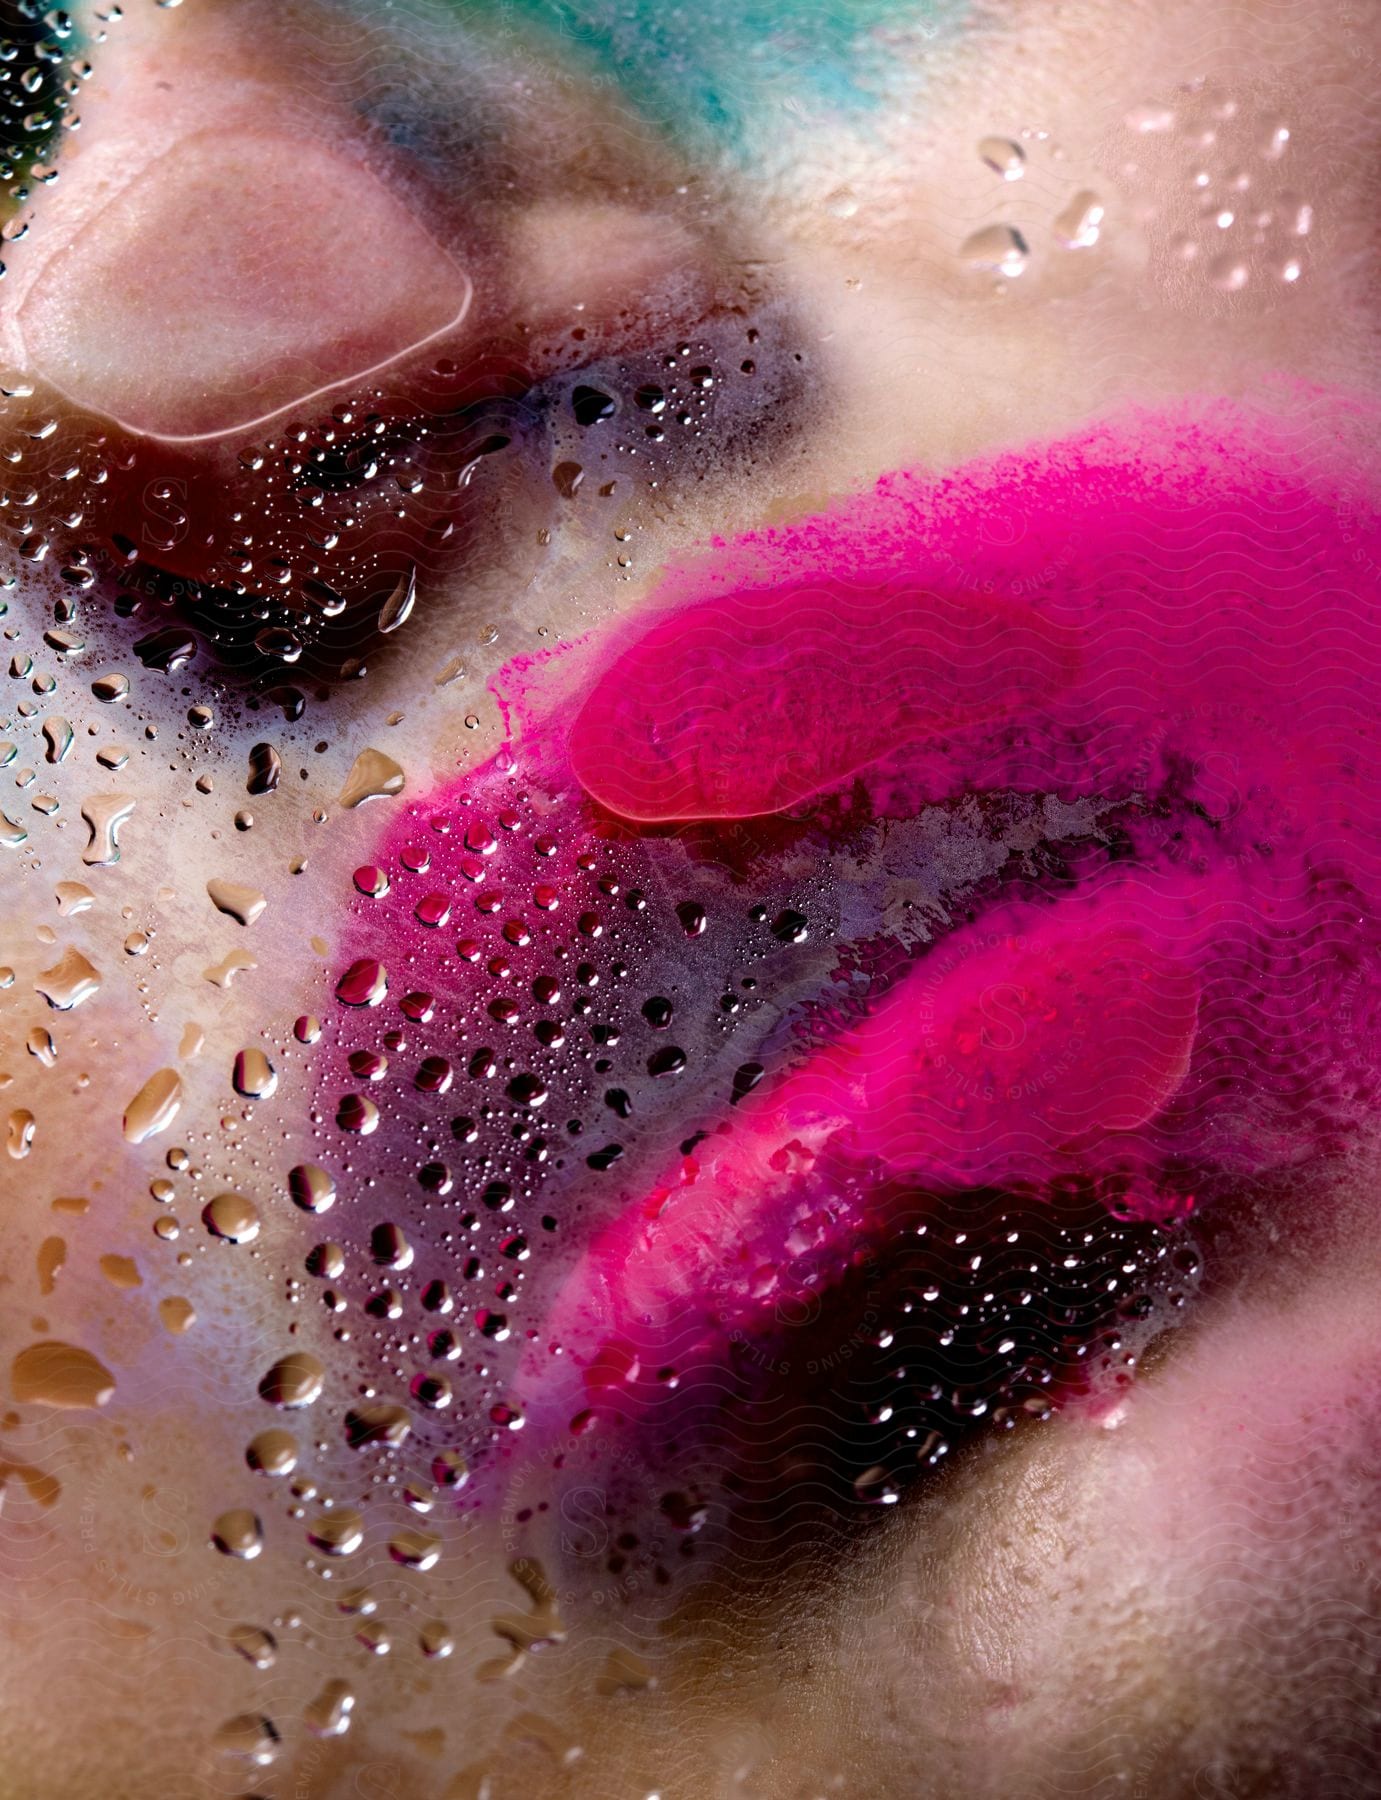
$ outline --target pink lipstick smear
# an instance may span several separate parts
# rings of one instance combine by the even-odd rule
[[[677,612],[640,636],[603,675],[573,723],[568,745],[573,773],[587,792],[612,812],[638,822],[750,818],[791,808],[901,749],[923,758],[951,737],[1044,711],[1079,677],[1081,639],[1067,626],[1032,609],[975,593],[926,590],[919,577],[879,571],[819,584],[810,581],[741,589]]]
[[[506,1358],[497,1348],[474,1406],[557,1435],[604,1412],[645,1412],[670,1377],[712,1360],[729,1335],[769,1326],[803,1282],[887,1243],[896,1199],[1007,1187],[1055,1207],[1064,1181],[1098,1179],[1129,1217],[1167,1218],[1193,1210],[1201,1181],[1243,1177],[1345,1148],[1361,1128],[1377,1089],[1377,1043],[1363,1026],[1376,986],[1381,871],[1381,527],[1282,426],[1225,406],[1143,417],[935,481],[902,474],[834,513],[725,546],[668,578],[649,611],[594,647],[598,668],[576,696],[543,713],[541,671],[511,671],[506,684],[525,722],[521,742],[411,809],[373,852],[389,893],[361,902],[340,995],[353,1019],[323,1080],[361,1181],[390,1182],[423,1145],[421,1235],[440,1279],[447,1209],[469,1208],[471,1238],[532,1236],[544,1186],[574,1210],[564,1249],[517,1282],[505,1274],[473,1308],[481,1332],[499,1307],[522,1323]],[[836,1010],[831,1031],[726,1102],[722,1084],[667,1113],[666,1146],[622,1180],[610,1161],[531,1154],[569,1040],[618,1043],[614,1001],[592,1000],[638,957],[647,983],[673,950],[628,926],[644,890],[664,895],[708,843],[725,894],[745,858],[770,859],[787,828],[839,863],[850,889],[850,943],[891,944],[890,972]],[[984,805],[1039,795],[1048,815],[1096,801],[1099,821],[1055,880],[1011,854],[1011,880],[979,881],[923,931],[897,938],[892,898],[913,872],[885,849],[929,809]],[[350,1094],[389,1032],[424,1054],[411,1081]],[[442,1161],[450,1115],[452,1141],[478,1147]]]

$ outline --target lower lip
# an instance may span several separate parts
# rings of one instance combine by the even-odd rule
[[[1123,1203],[1146,1217],[1189,1209],[1200,1178],[1247,1175],[1331,1148],[1360,1126],[1381,1050],[1359,1027],[1380,874],[1381,752],[1370,726],[1381,713],[1381,530],[1341,506],[1314,466],[1305,475],[1259,423],[1217,407],[1098,434],[929,483],[899,475],[841,512],[745,540],[668,579],[654,624],[634,621],[575,704],[536,720],[521,746],[414,807],[372,852],[394,883],[389,898],[364,903],[349,955],[421,973],[439,1018],[423,1045],[464,1072],[455,1022],[481,1018],[492,997],[572,967],[583,952],[579,891],[614,844],[630,845],[655,872],[666,832],[757,837],[750,815],[774,807],[803,829],[827,816],[843,837],[966,795],[1047,794],[1046,810],[1117,803],[1124,851],[1082,882],[1027,883],[910,956],[903,978],[793,1072],[767,1084],[688,1160],[670,1152],[611,1209],[598,1182],[575,1192],[589,1212],[576,1258],[539,1260],[511,1307],[530,1327],[521,1355],[486,1359],[505,1371],[497,1416],[522,1411],[543,1441],[602,1411],[647,1414],[673,1343],[710,1346],[760,1323],[804,1229],[817,1258],[887,1241],[887,1210],[869,1199],[891,1181],[952,1196],[996,1182],[1055,1194],[1063,1177],[1118,1175]],[[396,1190],[397,1146],[437,1124],[406,1095],[378,1134],[380,1175]],[[548,816],[553,854],[534,857],[531,809],[508,840],[494,822],[517,786]],[[419,924],[416,906],[433,892],[465,915],[458,934]],[[947,616],[969,665],[948,664],[936,614]],[[540,697],[530,677],[509,673],[524,710]],[[327,1064],[322,1081],[334,1104],[349,1071]],[[891,630],[889,682],[869,640]],[[431,867],[409,873],[420,835]],[[490,978],[495,955],[521,979]],[[927,623],[896,629],[900,606]]]

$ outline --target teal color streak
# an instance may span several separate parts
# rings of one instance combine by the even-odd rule
[[[905,38],[923,40],[963,20],[967,0],[745,0],[490,0],[474,9],[475,20],[530,28],[556,46],[557,57],[575,58],[613,82],[636,109],[677,136],[712,139],[736,152],[750,151],[759,132],[781,130],[786,122],[778,101],[792,97],[842,113],[857,113],[876,102],[885,80],[889,51],[877,34],[882,26]]]

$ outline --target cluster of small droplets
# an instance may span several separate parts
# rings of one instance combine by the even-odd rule
[[[30,227],[29,207],[38,190],[56,177],[49,158],[56,136],[73,115],[73,105],[91,72],[89,63],[73,61],[74,23],[66,11],[42,6],[39,0],[16,0],[8,9],[0,65],[0,181],[4,181],[0,242],[7,246],[22,241]]]
[[[557,1232],[567,1189],[620,1165],[641,1122],[658,1149],[657,1119],[676,1111],[680,1075],[751,1014],[755,976],[724,985],[723,963],[807,947],[811,927],[799,905],[737,905],[733,943],[711,928],[714,899],[645,891],[638,870],[653,870],[642,847],[591,831],[510,770],[416,822],[412,835],[392,844],[387,861],[362,865],[354,873],[359,943],[378,936],[378,954],[361,955],[338,977],[328,1037],[314,1020],[299,1020],[297,1040],[329,1058],[338,1085],[327,1085],[315,1159],[294,1165],[284,1184],[298,1210],[336,1225],[304,1258],[342,1345],[358,1342],[364,1316],[368,1404],[346,1412],[342,1435],[353,1446],[395,1446],[420,1429],[438,1453],[457,1430],[466,1447],[524,1422],[504,1390],[508,1360],[532,1328],[523,1322],[523,1291],[535,1250]],[[705,966],[689,1037],[675,1030],[687,959]],[[241,1054],[233,1079],[242,1092],[273,1077],[271,1063]],[[743,1097],[763,1075],[755,1060],[726,1073],[724,1101]],[[650,966],[660,941],[660,989],[639,991],[638,971]],[[413,1191],[398,1193],[399,1164],[411,1157]],[[394,1196],[384,1217],[370,1205],[373,1192]],[[250,772],[273,767],[260,745]],[[667,932],[683,952],[667,957]],[[541,1198],[555,1177],[560,1198]]]
[[[1200,84],[1181,89],[1168,101],[1143,104],[1128,114],[1124,128],[1130,154],[1123,173],[1132,184],[1148,175],[1170,186],[1171,198],[1152,223],[1157,250],[1185,292],[1208,290],[1224,296],[1293,287],[1306,273],[1315,220],[1314,201],[1293,186],[1290,170],[1298,155],[1294,127],[1279,110]]]
[[[936,1207],[909,1234],[889,1275],[888,1301],[870,1316],[866,1350],[848,1370],[860,1415],[847,1454],[868,1466],[854,1477],[855,1493],[866,1502],[888,1504],[898,1499],[915,1468],[934,1467],[975,1431],[1011,1431],[1027,1421],[1047,1419],[1073,1393],[1102,1411],[1115,1406],[1131,1385],[1145,1347],[1174,1321],[1194,1291],[1201,1270],[1196,1250],[1174,1230],[1116,1219],[1114,1199],[1092,1191],[1064,1196],[1055,1211],[1000,1206]]]

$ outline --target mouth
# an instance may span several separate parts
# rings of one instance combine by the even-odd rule
[[[530,723],[491,763],[407,806],[357,874],[353,924],[316,1070],[322,1159],[344,1200],[336,1263],[381,1330],[423,1442],[475,1469],[463,1504],[494,1508],[537,1470],[554,1491],[610,1433],[651,1463],[733,1441],[740,1490],[800,1462],[791,1419],[860,1498],[893,1498],[960,1433],[1033,1418],[1076,1396],[1092,1407],[1130,1378],[1140,1347],[1184,1307],[1193,1223],[1269,1174],[1348,1151],[1378,1086],[1375,1047],[1351,1029],[1347,994],[1374,974],[1377,934],[1378,591],[1352,551],[1364,528],[1251,422],[1177,415],[930,483],[891,477],[867,503],[729,547],[667,579],[654,618],[597,647],[570,700],[539,713],[515,671],[505,699]],[[1283,520],[1262,551],[1261,507]]]

